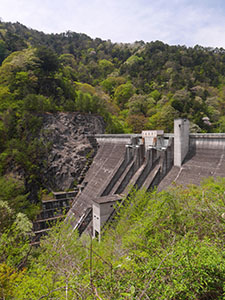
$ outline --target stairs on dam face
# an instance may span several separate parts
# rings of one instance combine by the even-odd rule
[[[124,145],[120,145],[109,143],[105,143],[100,147],[98,155],[94,160],[89,170],[85,180],[88,184],[83,191],[83,195],[90,198],[94,195],[100,195],[101,191],[104,186],[107,179],[111,176],[112,172],[118,164],[118,160],[119,162],[122,156],[123,158],[125,153]]]
[[[87,173],[85,177],[85,181],[89,181],[88,182],[93,179],[93,173],[98,173],[98,172],[104,165],[111,156],[111,154],[114,149],[114,145],[110,144],[112,143],[108,144],[104,143],[105,144],[102,144],[97,153],[92,163],[90,168]],[[106,170],[107,172],[107,168],[106,166]]]
[[[33,223],[33,228],[34,236],[31,242],[31,245],[39,245],[40,241],[40,238],[46,235],[51,229],[51,227],[55,225],[58,221],[63,219],[65,218],[65,214],[68,212],[71,207],[72,200],[76,195],[78,191],[74,190],[75,191],[65,192],[58,192],[54,193],[54,197],[55,198],[42,200],[42,210],[37,216],[34,222]]]

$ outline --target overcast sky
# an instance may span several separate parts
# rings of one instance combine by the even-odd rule
[[[98,37],[106,40],[109,39],[113,42],[131,42],[143,40],[147,42],[158,40],[162,41],[171,45],[180,45],[193,46],[197,44],[208,47],[221,47],[225,48],[225,0],[0,0],[0,17],[2,21],[19,22],[30,28],[36,29],[48,33],[58,33],[68,31],[68,30],[80,33],[84,33],[93,38]]]

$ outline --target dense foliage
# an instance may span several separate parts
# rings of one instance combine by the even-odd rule
[[[28,269],[15,270],[15,264],[4,265],[0,268],[8,269],[0,279],[4,283],[1,288],[1,292],[5,299],[103,299],[184,299],[224,299],[225,295],[224,231],[225,215],[224,207],[225,201],[225,179],[208,179],[200,187],[194,186],[187,188],[175,187],[161,193],[140,191],[134,193],[121,209],[118,218],[106,231],[100,243],[88,237],[79,238],[65,224],[55,228],[46,239],[42,241],[38,256],[29,260]],[[14,269],[10,274],[10,268]],[[4,282],[6,275],[8,280]],[[6,289],[9,285],[11,289]]]
[[[197,45],[193,48],[182,46],[170,46],[159,41],[145,43],[141,41],[130,44],[118,44],[96,38],[92,39],[84,34],[78,34],[70,31],[59,34],[46,34],[28,28],[18,23],[14,24],[1,22],[0,27],[0,62],[2,66],[0,71],[1,99],[6,97],[11,104],[20,101],[24,102],[24,98],[28,96],[25,108],[35,111],[76,110],[102,114],[108,123],[108,132],[129,131],[136,132],[145,128],[153,129],[157,128],[172,131],[173,117],[188,117],[192,123],[192,128],[196,131],[210,132],[224,131],[225,122],[224,117],[224,103],[225,91],[224,84],[225,66],[225,50],[221,48],[205,48]],[[36,101],[32,97],[33,93],[37,96]],[[5,102],[2,108],[7,106]],[[78,90],[81,94],[77,94]]]
[[[18,24],[0,22],[0,224],[0,298],[8,299],[103,299],[224,299],[224,227],[224,180],[207,182],[200,188],[194,187],[184,190],[178,188],[167,192],[147,194],[139,192],[129,200],[134,204],[123,209],[114,230],[109,229],[101,244],[87,240],[78,240],[75,235],[68,237],[67,228],[56,228],[42,246],[35,260],[30,254],[31,222],[39,209],[37,204],[40,188],[44,186],[44,171],[50,144],[41,138],[42,118],[44,113],[79,111],[103,116],[109,133],[139,132],[143,129],[163,129],[168,132],[173,131],[173,118],[186,116],[191,122],[191,130],[197,132],[225,132],[225,50],[200,47],[170,46],[158,41],[146,43],[141,41],[130,44],[121,44],[96,39],[69,31],[61,34],[45,34]]]

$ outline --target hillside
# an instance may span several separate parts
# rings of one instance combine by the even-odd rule
[[[65,225],[57,226],[41,244],[41,246],[35,256],[27,258],[25,250],[19,257],[29,270],[21,268],[15,270],[18,256],[13,256],[12,253],[21,253],[22,245],[18,246],[12,238],[15,249],[0,246],[0,254],[6,258],[7,265],[0,264],[0,280],[3,284],[1,292],[5,299],[19,300],[28,299],[36,300],[43,299],[99,299],[106,300],[128,299],[199,300],[223,300],[225,295],[224,232],[224,200],[225,184],[224,179],[213,180],[209,179],[200,186],[191,186],[185,189],[178,187],[159,193],[155,191],[147,194],[143,191],[135,192],[126,202],[113,226],[108,227],[100,243],[87,236],[79,239],[75,232],[71,235],[71,229]],[[5,242],[6,247],[9,242]]]
[[[39,94],[52,99],[55,110],[89,110],[79,105],[74,106],[73,102],[76,97],[76,91],[81,91],[100,98],[106,106],[108,112],[113,115],[118,127],[108,128],[108,131],[126,131],[139,132],[142,128],[172,130],[172,122],[174,117],[188,117],[192,122],[193,131],[202,131],[211,132],[224,131],[224,100],[225,50],[221,48],[205,48],[197,45],[193,48],[188,48],[184,46],[170,46],[159,41],[145,43],[141,41],[130,44],[118,44],[96,38],[92,39],[86,35],[72,32],[57,34],[46,34],[28,28],[18,23],[14,24],[1,22],[0,27],[0,62],[2,62],[2,69],[0,75],[1,84],[3,73],[10,71],[5,64],[22,56],[30,61],[29,65],[20,65],[16,72],[26,72],[28,77],[22,78],[17,74],[17,84],[24,89],[22,95],[17,93],[16,97],[22,98],[32,93]],[[4,82],[9,88],[11,92],[15,93],[15,82],[10,84],[5,77]],[[25,78],[32,80],[29,84],[25,82]],[[43,72],[37,71],[39,67],[43,68]],[[40,51],[40,47],[48,47],[44,50]],[[8,56],[8,60],[2,61]],[[47,76],[49,80],[43,80]]]

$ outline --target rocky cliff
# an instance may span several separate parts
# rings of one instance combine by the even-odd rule
[[[47,164],[44,173],[44,184],[47,189],[52,191],[71,189],[78,183],[81,181],[87,168],[89,163],[96,153],[97,149],[97,144],[87,136],[99,133],[104,133],[105,125],[102,117],[87,114],[73,113],[57,113],[55,114],[43,114],[43,127],[41,131],[41,136],[46,142],[50,142],[50,148],[47,159]]]

